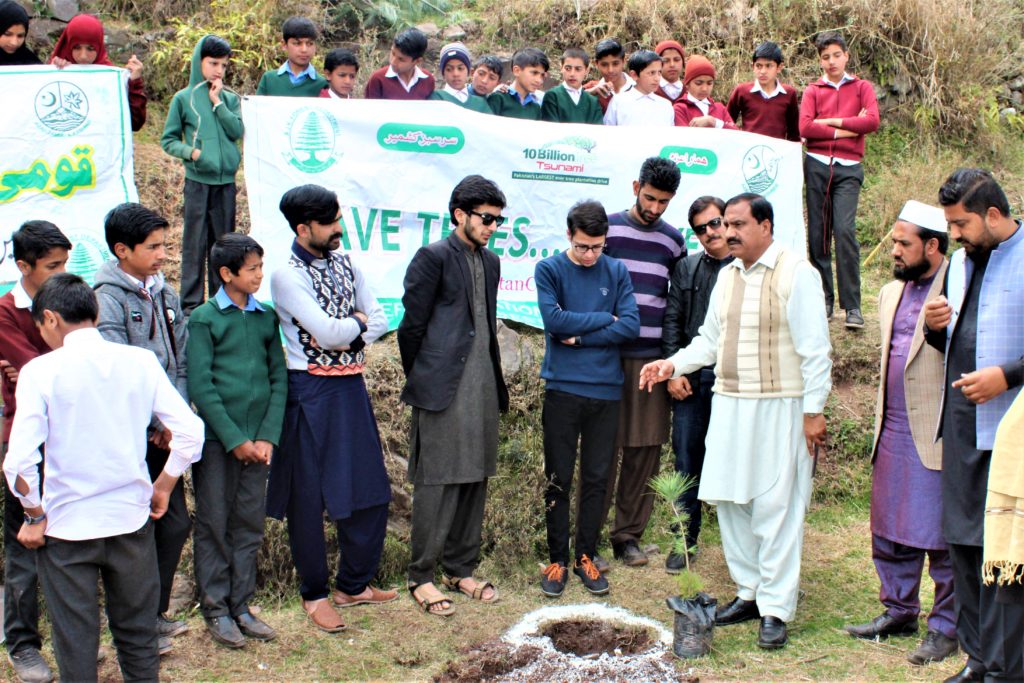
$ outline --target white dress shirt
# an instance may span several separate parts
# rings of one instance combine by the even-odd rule
[[[653,93],[642,94],[635,86],[616,94],[610,101],[604,117],[604,125],[657,126],[674,126],[674,111],[671,103],[664,98]]]
[[[673,83],[669,82],[663,78],[661,81],[661,88],[672,100],[676,100],[682,94],[683,88],[682,80],[678,80]]]
[[[563,82],[563,87],[566,92],[570,97],[575,105],[578,105],[583,91],[582,88],[578,89],[574,89],[564,83]]]
[[[152,486],[146,460],[147,428],[154,413],[172,433],[171,452],[163,471],[176,478],[200,457],[205,433],[203,423],[182,398],[151,351],[104,340],[94,327],[68,333],[61,348],[33,359],[22,368],[16,390],[17,409],[3,470],[8,484],[26,509],[41,505],[47,516],[46,536],[74,541],[109,537],[137,531],[149,517]],[[15,490],[19,475],[29,486],[25,496]],[[41,497],[38,465],[42,459],[45,486]],[[45,446],[45,461],[39,446]]]
[[[750,90],[751,93],[760,93],[763,98],[767,100],[775,97],[779,95],[783,95],[787,93],[780,81],[777,79],[775,83],[775,87],[771,93],[766,92],[761,86],[759,82],[755,78],[753,85]]]
[[[459,101],[463,103],[467,102],[469,98],[468,88],[464,88],[460,90],[455,89],[446,83],[443,89],[444,91]]]
[[[427,77],[427,74],[417,66],[414,70],[413,74],[408,83],[402,80],[389,64],[389,66],[384,77],[396,79],[403,88],[409,93],[419,80]]]
[[[686,95],[686,99],[696,105],[700,110],[704,116],[708,116],[709,114],[711,103],[707,98],[703,99],[698,99],[688,92]],[[724,121],[715,117],[715,128],[724,128]]]

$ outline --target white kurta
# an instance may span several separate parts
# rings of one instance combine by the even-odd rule
[[[809,458],[803,428],[803,414],[822,412],[831,387],[831,348],[820,277],[808,262],[797,264],[786,314],[796,352],[800,356],[804,390],[803,398],[744,398],[714,394],[699,493],[699,499],[712,503],[729,502],[744,504],[773,488],[779,480],[788,478],[809,496],[809,469],[798,458]],[[698,336],[688,346],[671,357],[677,377],[716,362],[720,335],[721,277],[710,295],[709,309]],[[737,258],[725,268],[738,268],[745,281],[759,268],[773,268],[782,249],[774,242],[749,270]]]

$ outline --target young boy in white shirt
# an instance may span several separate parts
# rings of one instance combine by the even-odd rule
[[[640,50],[632,54],[628,61],[629,76],[636,82],[633,86],[612,98],[605,113],[604,121],[605,125],[661,126],[674,126],[673,104],[655,92],[660,88],[662,59],[655,52],[648,50]]]

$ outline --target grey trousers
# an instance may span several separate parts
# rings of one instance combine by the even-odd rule
[[[471,576],[479,561],[487,483],[486,479],[479,482],[443,485],[415,485],[413,497],[411,544],[411,561],[408,572],[408,579],[411,584],[433,582],[439,559],[443,570],[448,575],[460,578]]]
[[[3,485],[4,505],[3,540],[4,544],[4,634],[7,651],[13,653],[26,647],[41,648],[42,640],[38,630],[39,622],[38,579],[36,565],[36,551],[26,548],[16,538],[24,519],[24,509],[15,495],[8,490],[5,481]],[[2,454],[6,456],[7,444],[2,445]]]
[[[860,251],[855,222],[860,191],[864,176],[861,164],[846,166],[839,164],[828,165],[807,156],[804,162],[808,232],[808,249],[810,261],[821,276],[826,305],[833,306],[835,301],[830,249],[834,237],[840,308],[847,311],[861,308],[860,281]]]
[[[45,545],[37,550],[39,576],[50,616],[53,643],[61,681],[97,681],[97,653],[100,637],[98,579],[102,579],[109,627],[113,637],[123,678],[127,681],[158,681],[159,663],[155,614],[160,591],[152,523],[148,521],[139,530],[121,535],[82,541],[65,541],[47,537]]]
[[[216,239],[224,234],[235,230],[236,205],[236,186],[232,183],[221,185],[207,185],[186,178],[184,184],[184,220],[181,253],[180,301],[184,313],[188,314],[203,301],[204,267],[207,272],[206,284],[211,298],[222,284],[218,275],[213,268],[208,266],[208,254]]]
[[[230,615],[235,617],[248,612],[248,604],[255,590],[257,555],[262,542],[264,530],[266,488],[269,465],[243,463],[226,451],[220,442],[208,439],[204,445],[202,459],[192,467],[196,507],[194,534],[194,563],[201,610],[206,618]]]

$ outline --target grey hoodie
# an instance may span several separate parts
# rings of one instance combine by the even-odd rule
[[[148,300],[136,280],[120,269],[116,260],[108,260],[96,273],[94,286],[99,304],[98,330],[106,340],[152,350],[182,396],[187,400],[186,359],[187,326],[177,294],[171,286],[166,284],[162,274],[157,274],[155,283],[150,289],[152,301]]]

